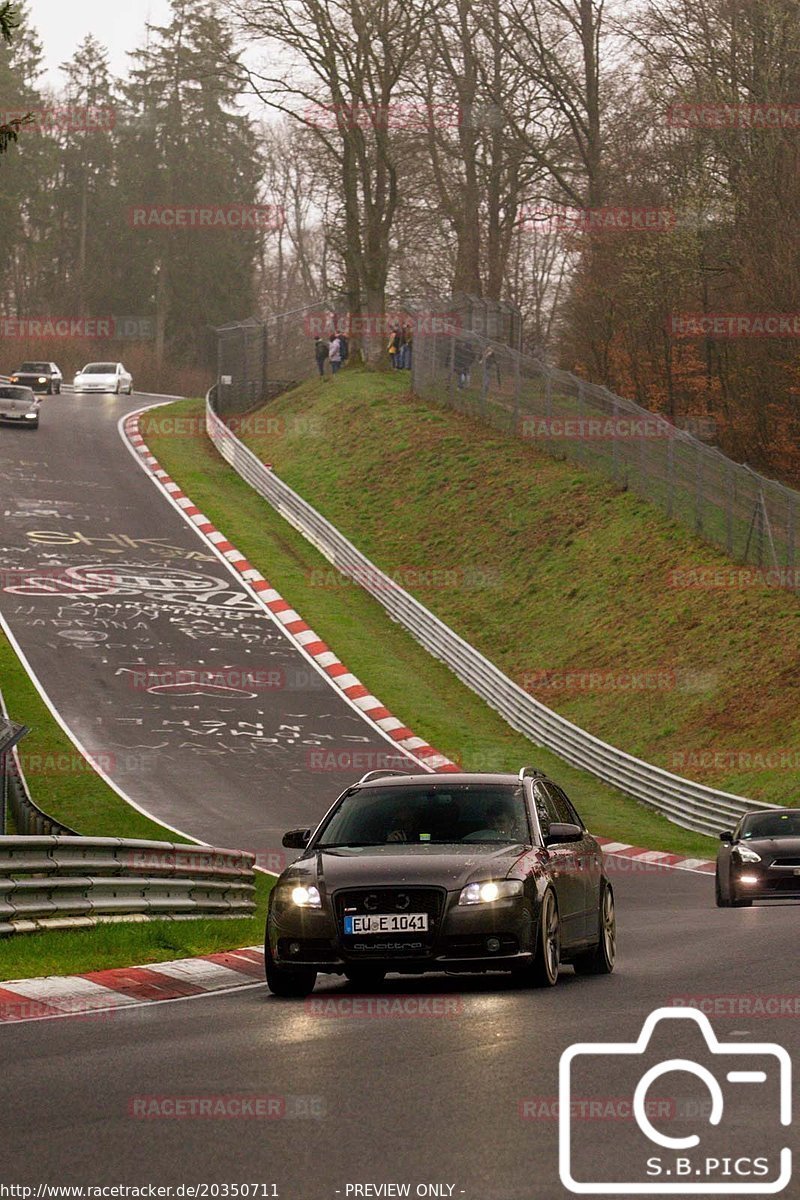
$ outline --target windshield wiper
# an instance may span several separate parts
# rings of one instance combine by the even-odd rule
[[[314,848],[320,850],[324,850],[336,848],[371,847],[384,845],[386,843],[380,842],[366,842],[344,841],[335,843],[319,843]]]

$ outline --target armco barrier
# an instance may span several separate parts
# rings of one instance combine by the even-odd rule
[[[302,533],[336,568],[359,583],[369,593],[434,656],[444,662],[456,676],[504,717],[509,725],[566,761],[589,772],[628,795],[660,811],[679,825],[711,836],[732,826],[745,811],[774,806],[724,792],[677,776],[623,752],[584,731],[531,696],[362,554],[325,518],[275,475],[235,436],[213,410],[211,392],[206,399],[206,420],[208,435],[224,459],[292,525]]]
[[[31,797],[24,775],[19,765],[16,746],[0,757],[0,806],[5,802],[12,817],[16,833],[27,835],[74,835],[75,831],[51,817],[34,803]],[[8,722],[8,715],[1,690],[0,693],[0,721]],[[0,836],[6,832],[5,813],[0,813]],[[4,799],[2,792],[2,769],[4,769],[6,794]]]
[[[253,854],[198,845],[114,838],[12,836],[0,838],[0,936],[52,928],[92,926],[109,921],[211,917],[218,918],[248,916],[255,912]]]

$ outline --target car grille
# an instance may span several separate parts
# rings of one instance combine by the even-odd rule
[[[423,957],[430,954],[439,929],[445,901],[445,889],[412,887],[404,888],[378,888],[350,889],[336,893],[334,901],[337,923],[343,950],[346,954],[359,957]],[[428,932],[347,935],[343,933],[345,913],[353,915],[398,912],[428,913]]]

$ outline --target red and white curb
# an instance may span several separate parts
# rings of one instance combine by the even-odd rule
[[[715,860],[692,857],[650,850],[602,837],[596,837],[605,855],[625,860],[630,864],[630,873],[640,870],[658,869],[680,870],[704,874],[714,874],[716,866]]]
[[[280,594],[229,540],[206,517],[161,466],[146,444],[139,430],[139,422],[146,409],[127,415],[123,426],[125,435],[144,466],[170,499],[184,514],[218,554],[225,558],[238,573],[271,617],[293,640],[300,651],[311,659],[322,671],[331,683],[358,709],[365,720],[432,771],[451,772],[460,770],[459,766],[415,734],[396,717],[370,692]]]
[[[0,1025],[61,1017],[92,1017],[111,1014],[116,1010],[172,1000],[179,1000],[256,985],[264,982],[263,951],[258,947],[247,947],[233,951],[216,953],[197,958],[155,963],[151,965],[102,970],[71,976],[55,976],[0,982]]]

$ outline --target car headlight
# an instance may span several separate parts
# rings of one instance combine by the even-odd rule
[[[290,889],[290,895],[291,904],[301,908],[321,908],[322,904],[319,889],[315,886],[298,885]]]
[[[45,383],[47,382],[47,378],[45,377],[38,377],[38,382],[41,383]]]
[[[503,880],[501,881],[487,881],[480,883],[471,883],[462,889],[458,902],[460,906],[492,903],[498,900],[523,894],[523,884],[521,880]]]
[[[742,845],[737,845],[733,852],[740,862],[745,863],[754,863],[761,862],[761,856],[749,847]]]
[[[35,419],[38,414],[33,411],[24,414],[25,419]]]
[[[18,381],[18,376],[11,376],[10,379],[10,383],[17,383]]]

